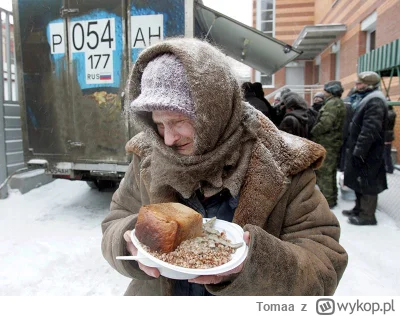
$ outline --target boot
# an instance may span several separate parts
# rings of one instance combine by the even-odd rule
[[[330,202],[332,203],[328,203],[330,209],[334,208],[337,204],[336,202]]]
[[[371,218],[367,218],[358,216],[353,216],[349,217],[349,223],[353,224],[354,225],[377,225],[377,221],[375,217],[375,216]]]
[[[343,209],[342,214],[349,217],[354,216],[358,216],[360,214],[359,210],[353,209],[351,210],[344,210]]]

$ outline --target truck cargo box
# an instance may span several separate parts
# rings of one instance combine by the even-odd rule
[[[91,181],[95,180],[97,185],[101,180],[118,181],[123,177],[131,158],[124,150],[125,143],[137,132],[124,115],[124,90],[128,72],[141,50],[153,43],[169,37],[195,37],[205,38],[217,44],[230,56],[266,73],[272,74],[301,54],[288,45],[229,18],[204,6],[201,1],[187,0],[117,0],[113,1],[105,0],[13,0],[17,59],[25,160],[33,167],[39,160],[54,177]]]

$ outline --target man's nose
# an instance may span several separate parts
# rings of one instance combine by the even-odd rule
[[[170,146],[174,145],[179,138],[179,136],[174,130],[170,128],[166,128],[164,132],[164,141],[165,145]]]

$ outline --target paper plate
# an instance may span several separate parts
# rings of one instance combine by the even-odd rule
[[[222,231],[226,231],[226,237],[233,243],[243,242],[243,246],[236,249],[235,253],[232,254],[232,259],[223,265],[207,269],[191,269],[173,265],[158,259],[146,252],[142,247],[135,235],[135,229],[131,233],[131,238],[133,243],[138,250],[137,256],[137,260],[144,265],[157,268],[164,277],[180,280],[185,280],[194,278],[203,275],[213,275],[222,273],[233,269],[242,263],[247,256],[248,248],[243,239],[243,230],[239,225],[225,221],[217,219],[213,227],[221,232]],[[204,218],[203,223],[211,219],[208,218]]]

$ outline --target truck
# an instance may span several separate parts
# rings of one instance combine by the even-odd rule
[[[171,37],[196,37],[208,40],[222,49],[225,54],[265,74],[272,74],[297,57],[302,53],[287,44],[230,18],[205,6],[200,0],[79,0],[13,0],[14,25],[19,95],[20,100],[24,158],[30,168],[43,168],[55,178],[87,181],[91,187],[103,188],[116,185],[122,179],[131,159],[124,149],[126,143],[137,131],[124,113],[124,108],[130,105],[124,103],[124,91],[129,71],[142,50],[155,42]]]

